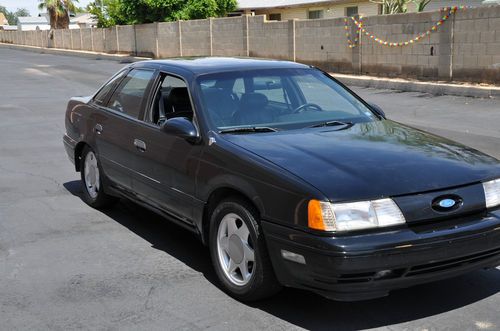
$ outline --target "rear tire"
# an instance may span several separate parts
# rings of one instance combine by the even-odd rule
[[[93,208],[100,209],[110,206],[117,202],[118,199],[109,195],[104,192],[103,177],[100,164],[94,151],[88,146],[84,147],[80,161],[81,178],[83,193],[82,199]]]
[[[209,246],[213,264],[217,275],[224,289],[228,294],[241,301],[255,301],[269,297],[280,291],[282,287],[277,280],[268,254],[264,236],[258,223],[258,214],[253,206],[241,199],[228,199],[223,201],[212,211],[209,239]]]

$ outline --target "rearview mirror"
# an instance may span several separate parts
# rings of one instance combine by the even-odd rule
[[[387,119],[385,112],[377,105],[373,103],[369,103],[369,105],[374,112],[378,115],[384,119]]]
[[[168,134],[177,136],[181,138],[185,139],[190,142],[196,142],[199,137],[198,132],[195,126],[189,119],[182,117],[176,117],[165,121],[161,127],[161,131]]]

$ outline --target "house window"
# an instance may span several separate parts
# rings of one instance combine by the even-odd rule
[[[281,13],[272,13],[274,14],[269,14],[269,20],[274,21],[281,21]]]
[[[357,6],[353,6],[351,7],[346,7],[345,10],[345,16],[346,16],[350,17],[358,14],[358,8]]]
[[[308,18],[311,19],[320,19],[324,17],[324,11],[322,10],[312,10],[308,11]]]

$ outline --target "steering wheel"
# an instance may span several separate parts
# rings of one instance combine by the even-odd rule
[[[310,109],[316,111],[323,111],[323,109],[318,105],[314,103],[307,103],[303,104],[293,110],[292,113],[300,113],[306,110]]]

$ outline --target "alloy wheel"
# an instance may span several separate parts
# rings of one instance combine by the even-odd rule
[[[85,186],[89,195],[92,199],[96,199],[99,193],[100,189],[100,177],[98,165],[97,160],[95,155],[91,150],[85,155],[84,168],[84,176]]]
[[[255,259],[254,250],[249,230],[247,226],[240,216],[234,213],[229,213],[223,217],[219,225],[217,235],[217,250],[219,262],[225,275],[230,282],[238,286],[245,286],[250,282],[255,270]]]

